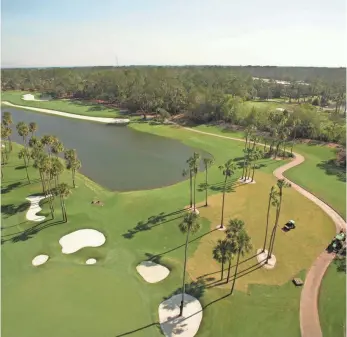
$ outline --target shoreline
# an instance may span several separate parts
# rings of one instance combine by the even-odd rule
[[[24,106],[13,104],[7,101],[2,101],[1,104],[4,105],[11,107],[24,109],[54,115],[69,118],[71,118],[83,120],[97,122],[107,124],[112,124],[125,125],[129,123],[130,119],[115,118],[99,117],[94,117],[90,116],[80,115],[53,110],[48,109],[25,106]]]

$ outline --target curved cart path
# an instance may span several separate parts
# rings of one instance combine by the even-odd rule
[[[322,333],[320,325],[318,307],[318,295],[322,279],[329,265],[334,260],[334,254],[329,254],[325,251],[318,256],[309,270],[308,270],[301,294],[300,303],[300,321],[301,337],[322,337]],[[288,170],[304,162],[305,158],[301,155],[297,153],[293,153],[295,157],[292,161],[276,169],[273,173],[276,178],[281,179],[285,179],[291,183],[291,187],[309,199],[321,208],[334,222],[337,232],[342,229],[346,229],[346,223],[340,215],[324,202],[295,183],[284,177],[283,173]],[[202,134],[204,134],[221,138],[244,142],[244,140],[242,139],[215,134],[184,127],[184,129]]]

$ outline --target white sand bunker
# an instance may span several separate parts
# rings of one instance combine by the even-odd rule
[[[74,253],[81,249],[85,247],[98,247],[104,244],[106,240],[105,236],[100,232],[96,230],[92,229],[81,229],[83,230],[78,230],[64,236],[58,241],[62,247],[62,253],[67,254]]]
[[[32,265],[34,266],[38,266],[44,264],[49,258],[49,256],[47,255],[39,255],[35,257],[32,261]]]
[[[22,100],[29,101],[48,101],[52,98],[48,96],[44,98],[40,99],[36,99],[34,95],[32,94],[25,94],[23,95],[22,96]]]
[[[39,207],[39,203],[41,200],[47,198],[44,196],[30,196],[25,199],[28,200],[32,203],[31,204],[29,209],[27,212],[26,216],[27,220],[32,221],[38,222],[42,221],[47,217],[43,216],[37,216],[36,214],[42,210],[40,206]]]
[[[267,261],[269,262],[265,264],[268,253],[267,249],[263,252],[262,253],[262,249],[258,249],[257,252],[257,259],[258,263],[262,265],[265,269],[272,269],[274,268],[276,263],[276,259],[275,255],[272,254],[271,258]]]
[[[170,273],[169,269],[159,264],[157,264],[151,261],[142,261],[136,268],[139,274],[143,277],[146,282],[151,283],[156,283],[161,281],[166,278],[169,274]]]
[[[162,330],[165,336],[170,337],[191,337],[195,336],[198,331],[202,318],[202,307],[199,301],[195,298],[187,294],[184,295],[184,302],[183,315],[179,318],[179,308],[182,296],[180,293],[179,295],[175,295],[167,300],[161,303],[159,307],[159,319]]]
[[[92,258],[88,259],[85,263],[88,265],[92,265],[96,263],[97,261],[95,260],[97,259]]]

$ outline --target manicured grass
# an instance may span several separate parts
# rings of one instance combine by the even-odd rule
[[[293,149],[305,157],[305,162],[298,166],[291,169],[285,173],[285,176],[311,192],[334,208],[345,220],[346,218],[346,183],[343,177],[345,177],[345,173],[341,171],[332,170],[327,161],[335,158],[334,150],[326,146],[317,145],[297,144]],[[239,138],[243,138],[244,135],[242,131],[233,131],[223,130],[216,126],[210,126],[203,125],[195,127],[195,128],[202,131],[227,136]]]
[[[1,93],[1,101],[7,101],[13,104],[24,106],[41,108],[65,112],[73,114],[89,116],[98,117],[119,117],[120,113],[118,109],[113,108],[109,108],[102,105],[93,105],[89,102],[84,103],[84,102],[73,100],[53,100],[45,102],[35,101],[26,101],[22,100],[22,95],[29,92],[9,91],[5,91]],[[3,105],[4,109],[7,105]]]
[[[48,217],[47,222],[36,224],[26,221],[25,216],[28,205],[25,200],[28,195],[41,192],[41,188],[37,173],[31,166],[29,175],[36,180],[32,185],[26,184],[25,170],[17,168],[23,165],[16,155],[19,148],[16,144],[9,163],[3,170],[4,176],[2,183],[2,336],[67,336],[122,336],[137,329],[136,336],[153,337],[161,335],[157,326],[159,302],[181,286],[184,237],[177,228],[184,214],[181,210],[189,203],[189,182],[185,181],[173,186],[147,191],[116,193],[107,191],[83,176],[77,175],[77,187],[67,201],[68,223],[57,223],[61,218],[59,200],[55,201],[57,219],[51,220],[48,214],[49,206],[44,202],[42,214]],[[205,308],[202,324],[197,336],[269,336],[300,337],[298,309],[299,311],[300,288],[295,288],[289,279],[298,275],[304,279],[304,270],[313,260],[318,249],[333,226],[317,208],[293,190],[286,191],[282,218],[297,216],[298,228],[287,236],[279,232],[275,250],[279,255],[278,269],[267,272],[261,269],[239,278],[234,296],[222,298],[228,291],[222,288],[207,288],[200,300]],[[238,216],[246,221],[256,249],[264,236],[258,237],[262,231],[266,217],[266,209],[261,209],[266,201],[269,188],[276,181],[270,173],[284,162],[264,160],[262,168],[256,174],[257,184],[236,188],[236,192],[227,195],[227,216]],[[217,167],[228,159],[241,157],[243,144],[196,133],[179,128],[159,125],[155,127],[145,123],[134,123],[130,126],[140,131],[175,138],[194,148],[202,148],[214,156],[216,164],[210,171],[209,183],[217,188],[223,177]],[[205,240],[215,241],[214,232],[209,232],[219,220],[220,189],[209,189],[211,208],[201,209],[202,227],[199,233],[192,237],[189,247],[188,282],[203,273],[221,269],[214,264]],[[65,234],[80,228],[94,228],[104,233],[107,239],[105,245],[97,248],[85,248],[71,255],[63,255],[58,240]],[[158,284],[147,284],[136,272],[135,268],[138,263],[156,254],[160,262],[171,270],[169,277]],[[45,265],[36,268],[31,265],[32,258],[44,252],[51,257]],[[292,251],[298,250],[308,241],[312,247],[300,254]],[[98,258],[97,264],[92,266],[83,265],[88,258]],[[71,183],[70,172],[65,172],[61,180]],[[93,199],[104,202],[104,207],[90,205]],[[204,190],[197,193],[197,202],[204,201]],[[204,173],[199,173],[198,185],[204,182]],[[196,259],[200,259],[202,265],[195,269]],[[309,230],[314,223],[317,227],[313,234]],[[305,207],[305,214],[299,214],[299,207]],[[311,224],[306,219],[310,217],[315,219]]]
[[[24,169],[17,169],[23,162],[15,157],[19,147],[15,145],[9,164],[4,169],[2,204],[2,328],[3,336],[91,336],[120,336],[128,332],[139,329],[137,336],[161,336],[155,323],[158,319],[158,304],[181,285],[184,237],[177,229],[183,213],[170,214],[183,208],[188,202],[189,183],[185,181],[170,187],[148,191],[117,193],[108,192],[81,175],[77,176],[77,187],[67,201],[68,223],[56,223],[61,217],[58,199],[56,202],[56,219],[39,224],[29,223],[25,218],[26,210],[25,197],[41,191],[40,183],[26,184]],[[227,293],[222,289],[208,289],[200,300],[205,307],[203,321],[198,336],[223,336],[227,333],[244,337],[257,335],[299,337],[298,311],[300,291],[289,282],[282,286],[250,286],[247,294],[236,291],[234,295],[210,304]],[[210,137],[159,126],[152,129],[156,133],[175,137],[179,132],[182,141],[196,147],[201,147],[214,154],[217,164],[241,154],[241,148],[236,144],[220,139],[211,141]],[[63,255],[58,242],[61,236],[79,228],[94,228],[104,233],[107,239],[106,244],[98,248],[87,248],[70,255]],[[152,255],[160,254],[160,262],[170,268],[171,272],[168,278],[157,284],[146,284],[135,270],[137,264]],[[211,225],[207,219],[203,219],[202,227],[189,246],[189,257],[193,256],[203,235],[207,236]],[[30,264],[33,257],[46,252],[51,257],[45,265],[35,268]],[[215,167],[211,172],[211,183],[221,181],[221,173]],[[92,257],[97,258],[99,262],[93,266],[84,266],[85,259]],[[139,222],[147,222],[151,216],[160,216],[146,226],[138,226]],[[104,202],[104,207],[93,206],[89,203],[94,199]],[[149,125],[135,124],[141,131],[148,131]],[[39,179],[35,169],[29,168],[32,179]],[[61,180],[70,182],[70,172],[65,172]],[[48,205],[44,202],[42,214],[48,216]],[[199,192],[198,201],[203,201],[204,193]],[[203,181],[203,174],[199,174],[199,183]],[[209,191],[213,195],[219,191]]]
[[[319,303],[320,321],[323,333],[323,337],[344,337],[346,330],[346,273],[337,271],[336,265],[332,264],[328,269],[323,279],[320,291]]]

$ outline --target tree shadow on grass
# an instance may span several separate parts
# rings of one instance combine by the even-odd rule
[[[344,182],[346,182],[346,170],[342,168],[337,166],[334,162],[334,160],[330,160],[326,161],[322,161],[322,162],[317,164],[317,167],[323,170],[325,170],[325,173],[328,175],[335,175],[339,181]]]
[[[15,242],[27,241],[27,240],[32,238],[41,231],[47,228],[55,226],[59,224],[66,223],[62,220],[58,220],[52,221],[52,219],[48,219],[32,227],[21,232],[17,232],[6,236],[2,236],[1,243],[2,244],[3,244],[7,242],[17,243]],[[11,236],[9,238],[5,239],[2,238],[7,236]]]
[[[135,227],[133,229],[129,229],[126,233],[122,234],[123,237],[127,239],[131,239],[139,232],[150,230],[155,227],[159,225],[173,221],[183,217],[186,211],[185,209],[182,209],[168,213],[161,212],[157,215],[151,216],[145,221],[139,221]]]
[[[22,185],[22,182],[14,182],[16,183],[12,183],[6,186],[7,187],[2,187],[1,190],[1,194],[5,194],[10,192],[14,189],[17,188]]]
[[[25,169],[25,166],[23,165],[19,166],[17,166],[16,165],[15,170],[21,170]]]
[[[4,218],[7,218],[18,213],[25,211],[30,207],[30,202],[25,202],[17,206],[13,204],[2,205],[1,208],[1,213],[7,216]]]

